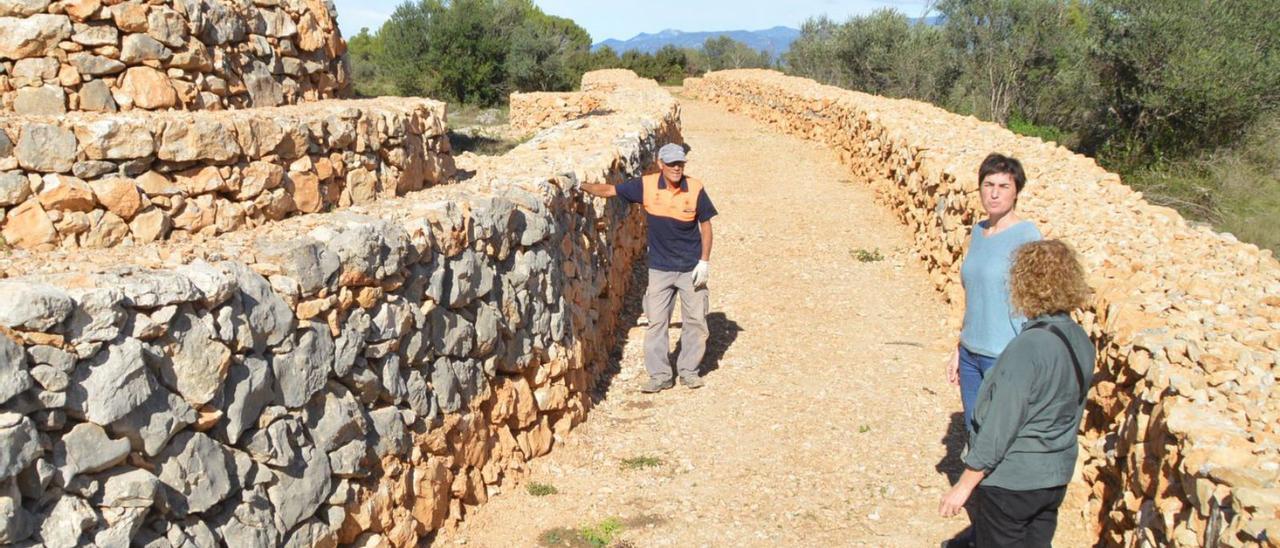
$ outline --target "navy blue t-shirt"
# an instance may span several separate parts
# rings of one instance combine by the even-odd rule
[[[656,270],[672,272],[689,272],[696,266],[701,257],[702,250],[699,223],[708,221],[718,213],[704,189],[699,188],[693,220],[687,221],[662,215],[657,215],[646,209],[648,252],[649,267]],[[635,178],[616,185],[617,194],[628,202],[643,204],[644,190],[642,178]],[[658,188],[663,192],[668,192],[665,178],[659,177]],[[688,192],[687,176],[680,184],[682,191]]]

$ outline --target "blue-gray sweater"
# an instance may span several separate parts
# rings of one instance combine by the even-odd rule
[[[993,368],[982,381],[974,415],[978,430],[971,438],[964,462],[969,468],[989,472],[982,484],[1013,490],[1030,490],[1062,486],[1070,481],[1077,455],[1077,434],[1083,411],[1078,384],[1067,348],[1059,338],[1047,329],[1025,329],[1006,347]],[[1091,383],[1096,352],[1086,332],[1066,314],[1037,317],[1029,322],[1045,321],[1056,326],[1066,335],[1080,362],[1086,392]]]
[[[969,352],[997,358],[1007,345],[1018,333],[1024,320],[1013,313],[1009,297],[1009,275],[1013,252],[1023,244],[1042,239],[1040,231],[1029,221],[1023,220],[990,237],[983,234],[987,224],[985,220],[972,227],[970,245],[961,267],[961,276],[966,298],[966,303],[960,342]]]

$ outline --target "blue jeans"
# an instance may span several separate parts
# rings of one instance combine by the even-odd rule
[[[973,414],[982,381],[986,374],[995,364],[997,358],[970,352],[963,345],[959,345],[958,350],[959,360],[958,371],[964,418],[964,423],[967,431],[972,435],[973,429]]]

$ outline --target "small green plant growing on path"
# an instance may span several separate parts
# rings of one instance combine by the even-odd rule
[[[538,482],[532,482],[527,485],[527,492],[531,495],[537,497],[558,494],[557,488],[552,485]]]
[[[866,433],[870,431],[870,427],[868,425],[862,424],[864,425],[859,426],[858,432],[861,433]]]
[[[616,517],[609,517],[596,524],[582,527],[579,532],[581,538],[595,548],[604,548],[610,545],[615,539],[624,529],[623,525],[620,519]]]
[[[851,251],[850,253],[853,258],[860,262],[877,262],[883,260],[883,256],[878,249],[868,250],[859,248]]]
[[[657,467],[663,464],[661,458],[650,456],[640,456],[623,459],[620,466],[625,470],[634,470]]]

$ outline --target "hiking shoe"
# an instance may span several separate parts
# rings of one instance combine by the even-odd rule
[[[670,379],[664,381],[656,379],[650,378],[640,389],[641,392],[648,393],[654,393],[674,387],[674,381]]]
[[[695,375],[691,375],[687,376],[681,376],[680,380],[683,385],[690,389],[696,389],[704,386],[704,381],[699,377]]]

